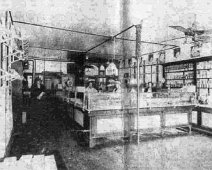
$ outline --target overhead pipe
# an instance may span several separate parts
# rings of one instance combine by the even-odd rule
[[[33,46],[29,46],[29,48],[36,48],[41,49],[52,50],[59,51],[72,52],[85,53],[86,53],[86,51],[78,50],[62,49],[56,48],[47,47]]]
[[[28,47],[31,48],[36,48],[50,50],[60,51],[71,52],[82,53],[86,53],[86,51],[76,50],[63,49],[59,49],[47,47],[32,46]],[[143,54],[140,55],[142,56],[150,54],[155,53],[156,53],[169,50],[172,49],[178,48],[176,47],[171,47],[166,49],[165,49],[151,52]],[[96,53],[88,52],[88,54],[102,54],[100,53]],[[103,54],[101,55],[113,56],[113,54]],[[118,54],[115,55],[121,57],[124,55]],[[130,57],[134,57],[136,56],[132,56]]]
[[[90,33],[82,31],[78,31],[70,29],[61,28],[52,26],[50,26],[39,24],[32,23],[21,21],[12,20],[12,23],[17,23],[22,24],[35,26],[47,28],[54,29],[58,30],[71,32],[83,34],[87,35],[96,36],[102,37],[106,38],[111,39],[111,36],[100,34]],[[140,42],[149,44],[162,45],[171,46],[175,46],[177,45],[170,44],[166,44],[154,42],[146,41],[142,41]],[[117,37],[116,39],[120,40],[129,41],[133,41],[133,42],[137,40],[125,38],[121,38]],[[179,39],[181,38],[177,38],[175,39]],[[165,42],[167,41],[162,41]],[[11,13],[10,14],[11,16]]]
[[[78,31],[70,29],[62,28],[51,26],[44,25],[40,24],[31,23],[22,21],[17,21],[15,20],[12,22],[22,24],[35,26],[47,28],[58,30],[71,32],[83,34],[97,36],[108,38],[108,36],[102,35],[101,34],[89,33],[81,31]]]

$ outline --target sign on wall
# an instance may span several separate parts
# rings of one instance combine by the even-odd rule
[[[64,73],[65,74],[67,74],[67,62],[52,61],[48,61],[36,60],[36,73],[42,73],[43,71],[56,72],[60,72],[60,71]]]

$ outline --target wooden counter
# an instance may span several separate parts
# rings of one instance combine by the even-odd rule
[[[69,116],[73,121],[75,129],[74,129],[81,140],[87,142],[91,148],[100,143],[102,138],[127,138],[131,139],[133,135],[137,134],[137,132],[142,133],[149,133],[153,131],[157,130],[158,134],[163,136],[163,133],[166,128],[172,128],[186,126],[189,128],[189,133],[191,130],[192,115],[192,111],[195,106],[191,101],[191,96],[184,93],[180,94],[169,93],[145,94],[141,94],[140,106],[139,113],[139,117],[137,116],[136,101],[136,94],[132,93],[122,94],[124,93],[96,93],[84,96],[83,101],[79,99],[68,98],[62,97],[67,106],[67,112]]]
[[[113,99],[117,102],[111,102],[105,103],[105,110],[97,104],[104,101],[98,101],[95,97],[95,108],[94,105],[87,107],[83,107],[78,104],[74,103],[73,101],[69,100],[67,108],[68,108],[68,113],[71,119],[76,123],[77,127],[77,131],[84,137],[83,140],[86,140],[91,148],[100,143],[102,138],[117,138],[115,137],[124,138],[130,138],[137,133],[137,127],[139,128],[139,132],[142,133],[153,131],[156,129],[159,130],[159,134],[163,136],[163,131],[167,128],[179,127],[180,126],[185,126],[189,127],[189,133],[191,129],[192,110],[196,106],[187,103],[179,105],[163,105],[157,106],[151,105],[151,107],[147,106],[146,107],[142,106],[139,111],[139,119],[138,117],[139,126],[137,126],[137,111],[135,107],[125,106],[121,106],[123,104],[118,95]],[[105,96],[105,98],[111,99],[111,94]],[[116,104],[115,108],[112,106]],[[100,98],[104,98],[101,95]]]

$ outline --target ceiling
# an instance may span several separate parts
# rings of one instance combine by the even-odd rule
[[[82,0],[63,1],[63,4],[56,0],[46,1],[32,0],[30,1],[23,1],[22,5],[17,3],[17,4],[12,12],[13,20],[42,25],[72,30],[109,36],[119,33],[121,29],[120,14],[120,1],[96,0],[92,1]],[[31,47],[38,47],[54,49],[68,49],[72,51],[86,51],[109,38],[107,37],[76,33],[75,32],[59,30],[26,24],[14,22],[16,28],[21,30],[22,34],[29,40]],[[30,48],[31,55],[39,56],[41,54],[46,56],[57,55],[66,55],[67,52],[62,51],[38,49],[39,48]],[[110,45],[114,44],[110,41],[101,46],[101,48],[97,48],[91,51],[91,52],[95,53],[110,54],[112,50],[113,46]],[[116,42],[116,47],[120,46],[120,42]],[[117,54],[121,52],[117,50]],[[117,49],[121,49],[120,47]]]
[[[112,36],[118,33],[134,24],[139,24],[142,18],[143,19],[142,40],[158,42],[175,37],[180,37],[184,34],[168,28],[169,25],[181,25],[187,27],[190,25],[193,20],[194,13],[196,13],[198,17],[197,18],[202,25],[212,26],[212,15],[210,11],[212,5],[209,0],[204,0],[200,2],[195,0],[141,0],[136,0],[132,1],[128,0],[118,0],[114,1],[108,0],[63,0],[62,2],[57,0],[13,0],[9,1],[4,1],[4,3],[11,2],[8,4],[0,4],[0,11],[2,7],[10,7],[14,21],[18,21],[72,30],[109,36]],[[37,26],[14,22],[15,27],[21,31],[23,36],[28,39],[31,47],[29,51],[31,56],[40,57],[46,57],[67,58],[69,54],[74,56],[75,52],[71,52],[56,50],[47,50],[50,49],[67,49],[71,51],[86,51],[106,40],[107,37],[82,34],[69,31],[59,30]],[[91,52],[90,56],[95,55],[94,53],[102,54],[103,56],[118,57],[124,55],[135,56],[135,42],[119,40],[116,39],[115,44],[113,41],[109,41],[90,51]],[[162,48],[161,46],[155,45],[142,44],[142,53],[151,52]],[[135,39],[135,27],[118,36],[121,37]],[[171,44],[181,45],[182,41],[172,41]]]

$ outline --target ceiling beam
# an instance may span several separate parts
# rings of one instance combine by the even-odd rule
[[[133,25],[125,29],[113,36],[99,44],[95,45],[95,46],[87,50],[86,52],[88,52],[96,48],[109,41],[114,39],[115,38],[119,35],[123,33],[124,32],[125,32],[130,29],[134,27],[136,25]]]
[[[59,49],[55,48],[45,47],[33,46],[29,46],[29,48],[34,48],[48,50],[62,51],[69,52],[84,53],[85,53],[86,55],[86,51],[78,50],[62,49]],[[115,54],[104,54],[100,53],[88,52],[87,54],[90,55],[88,54],[100,55],[111,56],[111,57]],[[121,57],[124,56],[120,54],[117,54],[115,55]]]
[[[75,63],[76,62],[72,62],[68,60],[55,58],[44,58],[38,57],[30,56],[29,55],[28,60],[36,60],[49,61],[63,62],[71,63]]]
[[[52,50],[59,51],[72,52],[82,53],[86,53],[86,51],[78,50],[65,49],[53,48],[47,47],[33,46],[29,46],[29,48],[35,48],[39,49]]]

